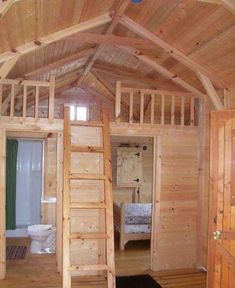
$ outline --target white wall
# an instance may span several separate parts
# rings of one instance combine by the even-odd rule
[[[42,165],[43,145],[43,141],[30,141],[22,140],[18,139],[18,147],[17,168],[16,191],[16,226],[26,226],[40,223],[40,209],[41,205],[42,183]]]

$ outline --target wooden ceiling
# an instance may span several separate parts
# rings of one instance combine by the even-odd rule
[[[194,0],[144,0],[139,4],[134,4],[130,1],[116,0],[11,0],[6,0],[12,3],[0,17],[0,64],[5,56],[12,58],[19,54],[23,47],[30,45],[29,53],[23,53],[10,73],[7,78],[48,79],[51,73],[55,74],[57,79],[70,77],[72,83],[76,83],[74,75],[79,78],[86,68],[91,75],[87,78],[91,79],[97,78],[111,92],[115,91],[115,81],[122,79],[126,85],[157,88],[158,87],[171,90],[185,90],[177,83],[172,81],[136,55],[144,55],[201,92],[206,93],[197,75],[189,65],[185,65],[172,54],[155,43],[145,39],[125,25],[118,22],[119,18],[115,12],[120,10],[120,5],[126,5],[124,15],[143,27],[168,44],[182,53],[201,67],[214,77],[215,88],[227,88],[235,83],[235,14],[223,5]],[[48,45],[43,45],[43,41],[47,35],[84,22],[107,13],[106,18],[111,16],[117,23],[109,30],[112,21],[107,20],[103,25],[95,26],[88,30],[70,35],[55,42],[51,41]],[[127,41],[132,49],[137,49],[134,54],[127,50]],[[121,36],[118,38],[107,38],[107,35]],[[102,46],[101,50],[96,54],[97,48]],[[106,34],[106,38],[100,36]],[[87,68],[90,62],[91,67]]]

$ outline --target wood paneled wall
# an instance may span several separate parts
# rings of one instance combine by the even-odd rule
[[[160,207],[160,219],[158,233],[158,243],[156,259],[156,270],[188,268],[196,266],[197,242],[198,201],[199,185],[198,179],[199,173],[199,159],[198,155],[199,148],[198,131],[182,132],[175,130],[166,135],[161,137],[161,184]]]
[[[49,224],[56,225],[56,203],[57,185],[56,181],[57,169],[57,139],[55,134],[49,134],[47,138],[45,139],[44,144],[44,189],[43,202],[41,206],[41,224]]]
[[[150,140],[146,141],[142,138],[142,143],[134,143],[130,138],[125,137],[122,142],[121,137],[119,142],[112,142],[112,163],[113,181],[113,185],[114,201],[120,203],[122,202],[127,203],[125,202],[132,203],[132,198],[133,188],[120,188],[116,186],[117,161],[117,148],[120,144],[129,142],[131,147],[136,147],[136,145],[141,145],[145,144],[147,146],[147,150],[142,150],[142,184],[140,188],[140,192],[139,197],[141,203],[152,202],[152,184],[153,162],[153,146]]]

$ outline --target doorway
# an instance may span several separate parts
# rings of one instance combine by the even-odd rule
[[[117,275],[128,275],[141,274],[151,268],[151,257],[152,211],[154,183],[154,137],[149,137],[111,136],[112,158],[113,187],[114,207],[115,248],[115,262]]]
[[[6,194],[6,217],[7,217],[6,237],[27,237],[27,227],[35,224],[39,224],[41,220],[41,199],[43,192],[43,140],[39,139],[29,139],[19,138],[15,139],[7,138],[7,152],[6,175],[10,182],[12,182],[12,175],[7,175],[15,169],[16,173],[15,185],[15,195],[11,197],[8,197],[10,190]],[[8,153],[12,153],[11,148],[12,145],[17,146],[17,157],[15,162],[8,161]],[[7,180],[6,187],[8,191],[11,187]],[[17,167],[11,167],[15,165]],[[11,218],[11,221],[7,218]]]

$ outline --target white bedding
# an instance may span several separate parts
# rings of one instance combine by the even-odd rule
[[[141,224],[137,225],[135,224],[133,225],[125,225],[125,233],[150,233],[151,231],[151,225],[145,224]]]
[[[125,206],[125,224],[128,225],[143,225],[143,224],[147,225],[151,225],[152,209],[152,204],[150,203],[126,203]]]

